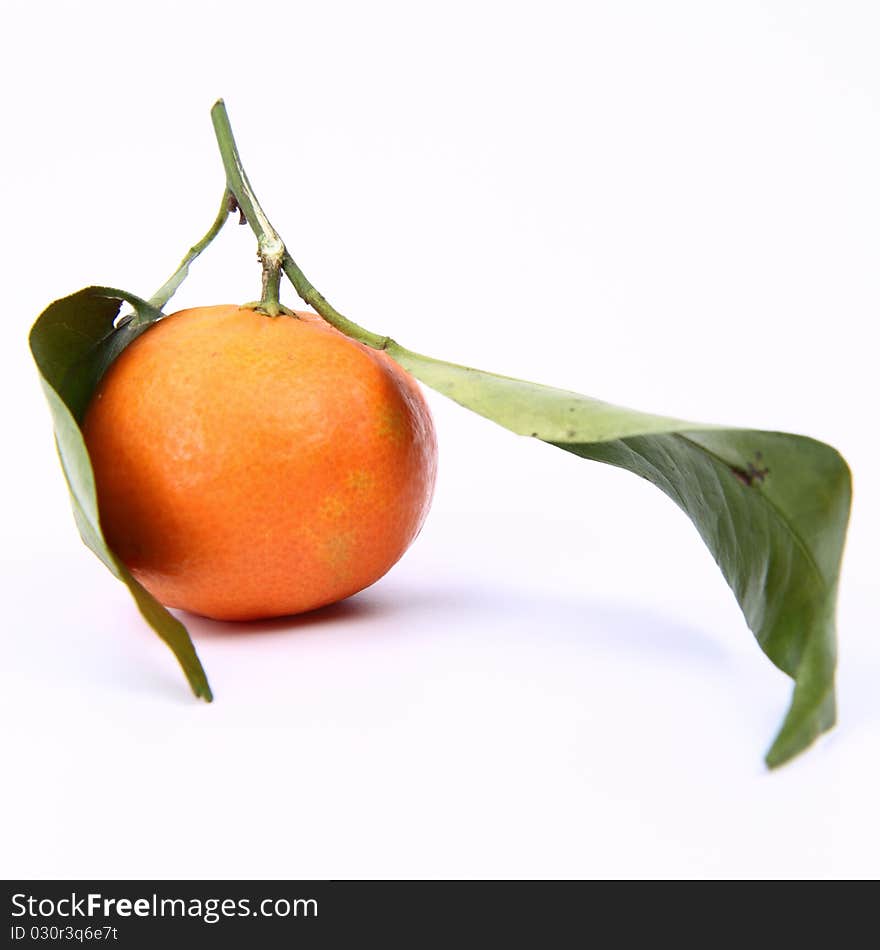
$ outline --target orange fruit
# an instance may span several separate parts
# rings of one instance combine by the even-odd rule
[[[271,317],[248,308],[231,305],[186,309],[159,321],[123,351],[100,382],[82,425],[95,474],[102,529],[111,547],[146,588],[162,603],[218,619],[241,620],[300,613],[340,600],[374,583],[398,560],[419,532],[430,505],[436,470],[436,440],[430,413],[415,379],[384,354],[349,339],[312,313]]]

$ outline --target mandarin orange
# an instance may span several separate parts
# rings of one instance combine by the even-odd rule
[[[240,620],[299,613],[346,598],[376,581],[400,558],[420,530],[431,500],[436,470],[436,439],[430,413],[416,381],[385,354],[351,340],[311,313],[271,317],[250,308],[231,305],[186,309],[159,321],[121,353],[102,380],[88,409],[83,429],[95,473],[101,522],[107,541],[136,577],[162,603],[218,619]]]

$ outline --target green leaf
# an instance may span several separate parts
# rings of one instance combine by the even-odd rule
[[[29,337],[30,346],[52,414],[57,447],[69,489],[75,520],[82,539],[116,577],[126,585],[145,619],[176,656],[196,696],[211,702],[212,695],[207,679],[186,628],[136,580],[108,546],[101,531],[94,475],[80,425],[94,390],[106,370],[122,350],[162,315],[159,310],[137,297],[124,291],[100,287],[90,287],[51,304],[35,322]],[[129,303],[135,311],[114,325],[123,302]]]
[[[795,681],[790,708],[765,760],[773,768],[793,758],[835,723],[835,611],[840,567],[851,502],[851,476],[846,462],[834,448],[809,438],[783,433],[706,426],[632,411],[573,393],[471,369],[425,357],[388,342],[387,352],[418,379],[460,404],[518,434],[535,437],[577,455],[628,470],[652,482],[689,516],[724,574],[764,654]]]

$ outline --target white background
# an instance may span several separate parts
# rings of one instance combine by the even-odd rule
[[[6,3],[1,17],[4,311],[0,349],[5,457],[3,483],[0,874],[17,877],[876,876],[880,870],[880,634],[876,617],[878,331],[880,280],[880,20],[876,3],[332,3],[176,3]],[[761,760],[789,701],[790,682],[763,658],[696,531],[663,495],[638,479],[512,435],[431,394],[442,451],[433,513],[416,545],[385,579],[351,601],[312,617],[240,626],[190,621],[217,698],[211,707],[192,699],[171,655],[143,624],[125,592],[78,541],[25,333],[48,301],[95,282],[151,294],[213,217],[224,184],[208,113],[216,96],[225,96],[248,170],[264,205],[312,281],[357,321],[420,351],[675,416],[808,433],[839,446],[854,468],[856,498],[840,602],[840,727],[794,764],[768,775]],[[250,232],[229,226],[176,299],[179,305],[253,300],[259,281]]]

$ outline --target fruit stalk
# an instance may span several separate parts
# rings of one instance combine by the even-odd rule
[[[281,264],[283,259],[283,245],[280,250],[260,247],[259,256],[263,268],[262,285],[262,294],[257,308],[274,318],[284,311],[280,301]]]
[[[218,145],[226,172],[228,192],[233,195],[258,241],[260,261],[265,264],[266,252],[276,253],[280,250],[281,268],[293,285],[301,299],[310,306],[329,323],[350,337],[378,350],[386,350],[393,342],[388,337],[373,333],[360,326],[337,311],[309,281],[291,256],[279,234],[271,224],[262,209],[246,175],[234,137],[225,104],[221,98],[214,105],[211,114]]]

